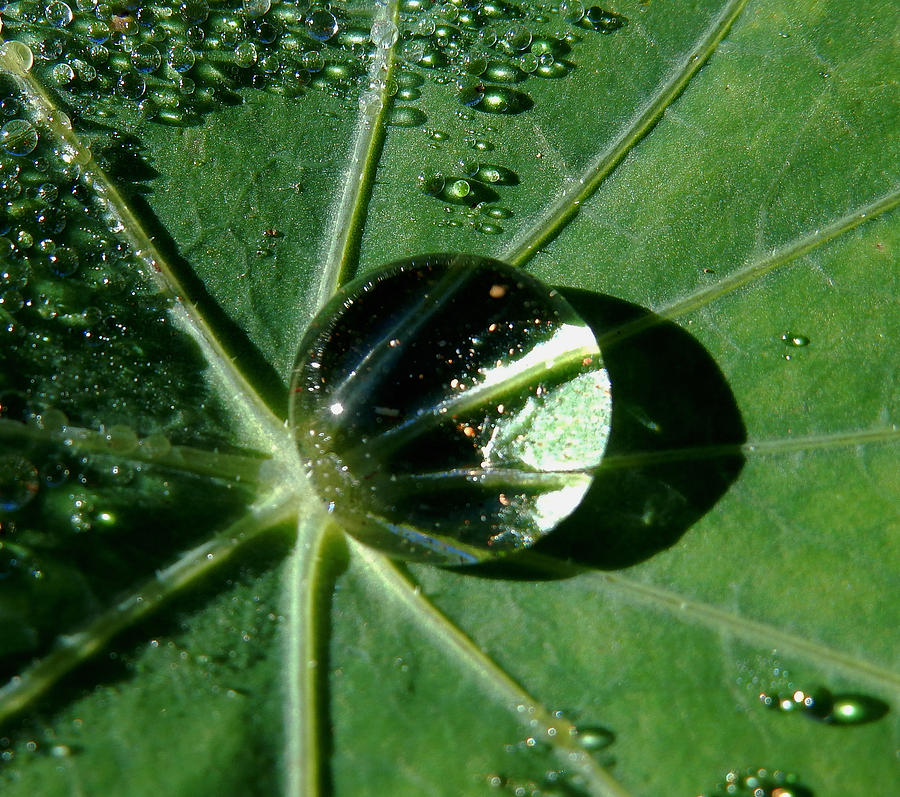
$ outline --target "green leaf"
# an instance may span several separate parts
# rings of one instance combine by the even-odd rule
[[[288,3],[73,6],[16,0],[2,14],[2,119],[21,123],[0,133],[0,335],[0,711],[0,783],[5,794],[508,794],[713,795],[729,770],[785,770],[816,795],[880,794],[895,777],[898,697],[897,502],[896,277],[898,178],[897,32],[890,2],[627,2],[614,6],[628,24],[603,34],[600,11],[528,3],[332,5],[335,24]],[[490,568],[452,569],[394,563],[340,533],[311,491],[287,426],[288,382],[300,339],[315,313],[344,281],[402,257],[449,251],[501,258],[556,286],[595,329],[612,379],[614,406],[609,451],[580,510],[532,552]],[[823,723],[794,700],[822,691],[875,709],[858,724]],[[793,710],[766,707],[759,695],[784,699]]]

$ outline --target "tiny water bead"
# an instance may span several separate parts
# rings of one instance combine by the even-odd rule
[[[810,338],[804,335],[789,332],[782,334],[781,339],[786,345],[799,348],[808,346],[810,343]]]
[[[611,397],[609,381],[592,331],[559,294],[526,273],[494,260],[465,255],[435,254],[399,261],[347,285],[319,314],[302,342],[291,380],[290,422],[316,492],[338,522],[360,540],[393,556],[442,564],[468,564],[530,546],[575,510],[592,482],[592,469],[600,464],[609,434]]]

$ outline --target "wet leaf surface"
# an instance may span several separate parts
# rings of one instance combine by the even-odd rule
[[[814,795],[878,794],[895,779],[897,742],[896,419],[897,96],[894,15],[891,3],[629,2],[611,8],[502,2],[302,5],[254,2],[137,6],[16,0],[1,9],[0,190],[0,662],[0,783],[7,794],[505,794],[716,795],[733,777]],[[605,454],[577,511],[525,553],[470,568],[393,563],[340,532],[309,485],[288,418],[291,373],[311,320],[345,282],[376,276],[384,264],[443,251],[500,259],[558,292],[590,327],[609,375],[614,404]],[[597,433],[562,404],[544,418],[515,414],[538,450]],[[773,710],[760,696],[796,701],[819,695],[819,709]]]

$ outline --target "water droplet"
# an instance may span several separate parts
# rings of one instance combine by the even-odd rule
[[[250,41],[243,41],[235,47],[234,54],[234,62],[236,66],[243,68],[247,68],[256,63],[257,57],[257,49],[254,43]]]
[[[888,710],[887,704],[875,698],[863,695],[836,695],[833,699],[830,711],[827,715],[820,718],[826,722],[838,725],[855,725],[874,721],[884,716]]]
[[[166,456],[172,449],[171,443],[167,437],[161,433],[154,433],[144,438],[140,443],[141,448],[150,458],[156,458]]]
[[[39,488],[39,478],[38,471],[30,461],[23,457],[15,454],[0,456],[0,510],[7,511],[16,511],[30,502],[36,494]]]
[[[586,8],[581,0],[562,0],[559,4],[559,11],[566,21],[574,24],[580,22],[585,15]]]
[[[473,149],[482,152],[492,151],[494,147],[492,142],[482,139],[469,139],[465,142]]]
[[[504,83],[513,83],[522,81],[527,77],[525,73],[512,64],[497,62],[491,62],[483,72],[483,77],[487,80]]]
[[[810,340],[807,336],[793,333],[784,333],[780,339],[788,345],[795,347],[805,347],[810,344]]]
[[[69,64],[63,63],[54,65],[53,69],[50,70],[50,77],[57,86],[68,86],[75,78],[75,70]]]
[[[559,79],[563,78],[569,74],[570,68],[564,62],[555,60],[540,61],[534,73],[535,75],[547,79]]]
[[[305,21],[306,28],[309,34],[315,39],[319,41],[327,41],[334,37],[339,31],[339,25],[335,16],[329,11],[323,8],[318,8],[310,11],[307,15]]]
[[[243,0],[243,11],[245,16],[251,19],[260,18],[266,15],[269,11],[271,7],[271,0]]]
[[[160,66],[162,62],[162,58],[158,49],[152,44],[148,43],[144,43],[135,48],[131,53],[131,63],[138,72],[145,73],[151,73],[156,71]]]
[[[66,27],[73,21],[73,13],[70,6],[60,0],[53,0],[45,6],[44,15],[47,21],[54,27]]]
[[[130,426],[124,425],[114,425],[109,428],[106,433],[106,438],[109,448],[113,451],[120,454],[129,454],[136,450],[138,446],[138,438],[135,432]]]
[[[726,773],[723,781],[712,791],[701,795],[701,797],[813,797],[813,792],[799,783],[796,775],[778,769],[772,770],[765,768],[750,768],[742,771],[732,770]]]
[[[47,259],[48,265],[51,271],[55,274],[62,277],[68,277],[73,275],[78,271],[79,265],[79,257],[77,251],[73,248],[66,246],[59,246],[54,249]]]
[[[828,689],[818,688],[812,692],[796,688],[789,694],[780,694],[772,692],[764,692],[759,695],[760,702],[766,707],[786,713],[796,712],[801,713],[810,718],[832,725],[853,725],[871,722],[882,718],[889,710],[889,705],[875,697],[858,694],[832,694]]]
[[[209,6],[207,0],[185,0],[178,6],[178,13],[181,18],[190,25],[195,25],[203,22],[209,17]]]
[[[32,50],[25,44],[21,42],[13,40],[0,44],[0,63],[4,63],[9,69],[15,72],[27,72],[32,68],[34,59]]]
[[[577,742],[583,748],[590,751],[600,750],[610,746],[615,740],[615,734],[605,728],[598,726],[577,726]]]
[[[23,119],[13,119],[0,128],[0,147],[10,155],[21,156],[30,154],[37,146],[39,137],[37,131],[31,123]]]
[[[320,313],[302,342],[291,381],[291,424],[317,493],[339,522],[363,541],[396,556],[452,564],[469,563],[528,546],[550,531],[577,506],[591,482],[590,469],[598,465],[609,433],[610,387],[592,332],[559,295],[525,273],[495,261],[464,255],[430,255],[401,261],[347,285]],[[576,430],[558,422],[560,417],[591,419]]]
[[[48,462],[43,465],[40,470],[40,478],[47,487],[55,487],[60,486],[68,480],[70,475],[70,470],[63,462]]]
[[[370,39],[378,48],[387,49],[393,46],[399,38],[399,32],[396,25],[391,21],[387,19],[378,19],[373,23],[370,34]]]
[[[428,120],[424,112],[418,109],[400,106],[395,106],[391,108],[388,118],[388,124],[401,127],[416,127],[420,126]]]
[[[117,89],[120,94],[127,99],[136,100],[142,97],[146,89],[146,84],[142,75],[137,72],[129,72],[124,73],[118,78],[117,85]]]
[[[586,11],[581,23],[583,27],[589,27],[604,34],[608,34],[620,29],[628,23],[627,18],[620,14],[610,11],[605,10],[597,6],[590,6]]]
[[[534,105],[530,97],[522,92],[505,86],[478,84],[478,85],[462,89],[458,96],[461,103],[480,111],[495,114],[517,114],[529,109]]]
[[[532,39],[532,34],[528,29],[520,25],[511,25],[503,31],[498,40],[502,48],[508,52],[512,53],[524,51],[531,45]]]
[[[175,44],[169,49],[167,57],[168,63],[172,69],[179,73],[188,71],[195,65],[196,57],[192,49],[185,44]]]

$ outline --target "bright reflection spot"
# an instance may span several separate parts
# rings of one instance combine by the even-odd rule
[[[342,414],[344,410],[343,404],[336,402],[331,404],[329,409],[333,416],[338,416]]]
[[[593,354],[597,352],[597,344],[590,329],[586,326],[570,324],[562,324],[549,339],[537,344],[523,356],[509,363],[488,370],[483,381],[477,385],[477,390],[489,389],[531,369],[553,369],[556,359],[577,353]]]

